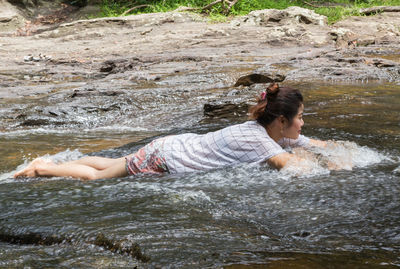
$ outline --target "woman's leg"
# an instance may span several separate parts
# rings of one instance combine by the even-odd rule
[[[97,169],[89,165],[83,164],[88,160],[80,162],[71,162],[60,164],[56,164],[45,161],[39,158],[33,161],[28,167],[21,171],[15,174],[14,177],[18,177],[25,176],[29,177],[42,176],[49,176],[70,177],[90,180],[104,178],[122,177],[128,175],[126,171],[125,164],[125,158],[111,159],[109,163],[103,163],[102,169]],[[102,160],[102,162],[106,162],[106,160]],[[93,165],[90,161],[89,163]]]
[[[90,156],[88,157],[84,157],[80,159],[64,163],[65,164],[80,164],[92,167],[98,170],[102,170],[112,166],[118,163],[122,160],[126,161],[125,160],[126,157],[118,158],[117,159],[109,158],[94,156]]]

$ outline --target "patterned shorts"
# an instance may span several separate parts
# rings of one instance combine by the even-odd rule
[[[126,169],[129,175],[134,175],[140,173],[170,173],[165,160],[161,153],[161,149],[165,139],[164,137],[152,141],[152,142],[139,149],[136,153],[131,156],[126,158]]]

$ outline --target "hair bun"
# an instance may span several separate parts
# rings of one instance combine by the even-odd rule
[[[274,82],[272,83],[268,86],[266,90],[267,94],[272,94],[272,95],[276,94],[279,90],[279,85],[276,83]]]

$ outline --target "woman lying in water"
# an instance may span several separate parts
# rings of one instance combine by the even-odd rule
[[[46,176],[69,177],[91,180],[108,178],[123,177],[140,173],[176,173],[200,171],[229,166],[233,166],[243,163],[266,163],[275,168],[280,169],[286,165],[289,161],[301,163],[302,159],[293,154],[286,152],[283,148],[290,146],[295,147],[325,146],[325,142],[307,138],[300,134],[303,124],[303,98],[299,90],[287,87],[280,87],[276,84],[272,84],[261,95],[256,105],[250,108],[250,121],[232,126],[213,132],[201,135],[190,133],[159,138],[146,145],[135,153],[131,155],[115,159],[99,157],[87,157],[74,161],[58,164],[39,158],[33,161],[24,169],[16,173],[13,177],[31,177]]]

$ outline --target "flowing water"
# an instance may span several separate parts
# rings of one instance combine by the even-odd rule
[[[103,156],[116,157],[131,153],[155,137],[173,133],[192,132],[202,133],[245,121],[245,117],[203,121],[202,105],[210,99],[225,98],[230,89],[223,85],[231,84],[232,79],[219,73],[183,75],[164,78],[150,86],[126,88],[124,94],[109,96],[70,97],[73,90],[66,89],[28,100],[17,99],[1,103],[0,142],[0,267],[59,268],[167,267],[190,268],[218,267],[233,268],[392,268],[400,267],[400,86],[393,84],[349,84],[298,83],[292,84],[302,90],[305,98],[305,125],[302,132],[308,136],[331,141],[326,149],[303,154],[308,159],[303,167],[290,167],[279,172],[263,166],[243,165],[199,173],[155,176],[146,175],[89,182],[64,178],[11,179],[11,174],[37,156],[46,156],[56,161],[72,160],[94,152]],[[120,243],[126,247],[136,243],[147,258],[135,258],[118,248],[109,247]],[[257,92],[244,92],[241,96],[231,94],[231,100],[246,100]],[[108,246],[98,243],[99,233],[111,242]],[[330,164],[343,169],[328,170]]]

